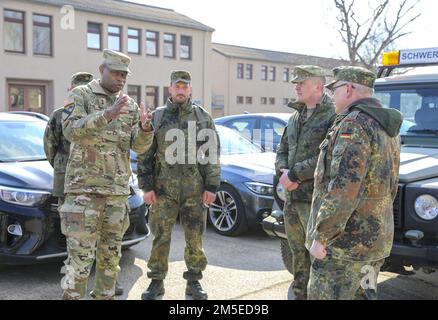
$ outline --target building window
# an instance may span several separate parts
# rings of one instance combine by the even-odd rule
[[[164,43],[164,57],[170,58],[174,58],[173,59],[177,56],[175,54],[176,38],[175,34],[171,34],[165,33],[163,37]]]
[[[140,86],[132,85],[128,85],[128,96],[132,98],[137,104],[140,104],[141,100],[141,88]]]
[[[89,21],[88,26],[87,41],[87,45],[89,49],[101,50],[102,46],[101,35],[101,31],[102,25],[97,23],[90,23]]]
[[[285,82],[289,82],[290,80],[290,69],[288,68],[284,68],[283,77],[283,81]]]
[[[169,99],[170,95],[169,91],[169,87],[163,87],[163,102],[164,106],[166,104],[168,99]]]
[[[4,10],[4,47],[6,52],[25,53],[25,14],[24,12],[8,10]]]
[[[147,31],[146,34],[146,52],[148,56],[156,56],[156,58],[159,54],[159,48],[158,44],[159,40],[159,33],[154,31]]]
[[[237,96],[237,104],[243,104],[244,102],[244,97],[242,96]]]
[[[269,104],[271,105],[275,105],[276,99],[272,97],[270,98],[269,99]]]
[[[283,105],[286,106],[289,104],[289,99],[288,98],[284,98],[283,101]]]
[[[157,108],[159,103],[158,99],[159,91],[159,87],[153,86],[147,86],[146,89],[146,107],[151,109],[152,110],[153,110]],[[165,104],[167,101],[167,97],[164,101]]]
[[[33,111],[41,113],[45,113],[46,109],[46,99],[45,101],[46,94],[46,90],[45,86],[30,85],[10,84],[9,87],[9,94],[10,100],[9,109],[12,111]]]
[[[140,29],[128,28],[128,53],[135,54],[140,54],[140,45],[141,41],[140,36]]]
[[[121,52],[122,50],[122,42],[121,40],[122,28],[118,26],[113,26],[109,25],[108,28],[108,48],[115,51]]]
[[[251,105],[253,104],[253,98],[251,97],[246,97],[245,101],[246,99],[246,104]]]
[[[253,78],[253,65],[251,64],[247,64],[246,67],[246,79],[248,80],[252,80]]]
[[[268,102],[267,97],[262,97],[261,100],[261,104],[263,105],[267,105],[267,100]]]
[[[239,79],[243,79],[244,65],[245,64],[239,63],[237,65],[237,78]]]
[[[267,80],[267,75],[268,67],[266,66],[262,66],[261,74],[262,73],[261,79],[265,81]]]
[[[269,72],[269,80],[271,81],[275,81],[276,79],[276,67],[270,67]]]
[[[192,58],[192,37],[190,36],[183,36],[182,34],[181,38],[180,49],[180,59],[185,60],[191,60]]]
[[[34,54],[52,56],[52,18],[49,16],[34,14],[33,17],[33,50]]]

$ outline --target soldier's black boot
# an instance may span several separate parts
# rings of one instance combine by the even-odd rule
[[[148,287],[141,297],[142,300],[156,300],[157,297],[160,296],[164,295],[165,292],[163,280],[159,280],[153,279]]]
[[[122,296],[124,293],[124,289],[122,285],[117,281],[116,280],[115,289],[115,295],[118,296]]]
[[[206,300],[208,299],[208,295],[207,294],[203,289],[199,281],[187,281],[186,291],[186,295],[190,296],[195,300]]]

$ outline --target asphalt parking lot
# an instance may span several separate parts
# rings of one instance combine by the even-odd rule
[[[203,243],[209,260],[209,264],[202,283],[209,295],[210,299],[219,300],[285,300],[293,298],[290,288],[292,277],[284,268],[281,260],[278,240],[270,238],[262,232],[254,232],[238,238],[226,238],[215,233],[208,229]],[[62,277],[60,273],[61,263],[15,267],[9,266],[0,266],[0,300],[58,300],[61,296],[60,281]],[[438,273],[428,275],[420,272],[411,276],[383,273],[379,277],[379,290],[380,299],[389,300],[438,300]],[[125,289],[125,294],[118,299],[125,300],[138,300],[149,283],[147,276],[147,260],[149,256],[152,240],[151,237],[140,244],[124,251],[121,263],[122,271],[120,275],[120,281]],[[187,298],[184,293],[185,283],[181,275],[185,270],[185,264],[183,259],[184,237],[181,227],[177,225],[174,231],[169,264],[169,273],[165,283],[166,293],[162,300],[183,300]]]

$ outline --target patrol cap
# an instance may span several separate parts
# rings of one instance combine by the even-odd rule
[[[294,78],[290,82],[295,84],[310,79],[308,78],[317,77],[325,78],[325,74],[323,69],[321,67],[310,65],[303,65],[299,66],[294,67]]]
[[[344,66],[333,69],[334,80],[325,87],[331,91],[333,87],[338,81],[343,81],[355,83],[371,88],[374,88],[374,83],[376,79],[376,74],[369,70],[362,67],[352,66]]]
[[[107,49],[106,48],[103,52],[103,57],[104,59],[103,64],[108,68],[111,70],[129,72],[127,73],[131,74],[129,67],[130,61],[131,63],[131,58],[125,54]]]
[[[76,86],[85,85],[92,81],[94,77],[93,74],[86,72],[79,72],[72,75],[71,80],[71,86]]]
[[[174,83],[182,82],[188,84],[192,83],[191,82],[191,74],[187,71],[177,70],[179,71],[173,71],[171,75],[171,84],[176,84]]]

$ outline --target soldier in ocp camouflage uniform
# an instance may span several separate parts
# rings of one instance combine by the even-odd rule
[[[166,106],[158,109],[153,114],[153,122],[155,130],[155,136],[153,145],[147,153],[138,156],[138,174],[139,186],[145,193],[145,202],[152,205],[149,222],[154,238],[151,254],[148,264],[149,269],[148,276],[152,280],[149,286],[142,296],[142,300],[153,300],[164,293],[164,282],[168,269],[168,259],[171,241],[172,230],[179,215],[184,229],[186,244],[184,257],[188,271],[184,273],[184,277],[187,281],[186,294],[192,296],[196,300],[205,300],[208,296],[199,283],[203,276],[202,271],[206,270],[207,260],[202,247],[202,238],[206,221],[206,210],[202,204],[209,205],[215,201],[217,189],[220,183],[219,144],[218,138],[212,118],[206,111],[192,102],[191,97],[192,91],[190,74],[185,71],[174,71],[171,76],[170,98],[166,101]],[[202,147],[205,141],[193,141],[205,128],[210,135],[208,140],[211,144],[211,148],[203,152]],[[172,132],[178,135],[176,142],[179,147],[175,155],[173,147],[175,141]],[[212,160],[205,163],[199,161],[203,154]],[[181,157],[182,162],[173,163],[172,157],[176,155]]]
[[[47,124],[44,137],[44,148],[47,159],[54,169],[54,178],[52,195],[58,198],[58,203],[59,207],[64,203],[64,194],[65,172],[70,150],[70,143],[64,136],[62,130],[62,116],[64,108],[54,110]],[[80,72],[73,75],[71,79],[71,90],[79,86],[87,84],[93,80],[93,75],[86,72]]]
[[[305,238],[313,190],[313,177],[319,153],[319,146],[333,122],[335,117],[334,107],[330,97],[323,93],[325,81],[324,71],[320,67],[314,66],[299,66],[294,69],[295,76],[291,83],[298,84],[296,88],[298,101],[288,104],[294,111],[282,138],[277,152],[276,167],[277,174],[282,176],[281,182],[285,188],[289,189],[287,193],[287,199],[284,209],[286,232],[290,248],[293,254],[293,261],[294,277],[293,290],[297,300],[303,300],[307,298],[307,287],[310,270],[310,257],[305,245]]]
[[[60,209],[62,231],[67,237],[68,258],[65,262],[64,271],[66,276],[63,282],[64,299],[79,299],[85,297],[88,278],[96,255],[96,284],[91,296],[97,299],[113,299],[116,279],[119,271],[122,238],[129,225],[128,205],[130,168],[130,149],[140,153],[146,152],[152,143],[153,133],[151,122],[151,114],[146,112],[143,103],[140,108],[132,99],[122,93],[129,71],[130,58],[123,54],[109,50],[104,50],[104,61],[99,68],[101,79],[75,89],[69,94],[69,103],[65,106],[63,114],[63,130],[65,137],[72,143],[66,173],[65,189],[66,197],[65,202]]]
[[[315,175],[315,186],[311,215],[308,226],[306,246],[314,257],[308,289],[309,299],[377,299],[377,277],[385,258],[389,256],[392,247],[394,230],[393,217],[393,202],[397,193],[400,156],[400,140],[399,131],[403,120],[401,113],[396,110],[383,108],[378,100],[372,98],[375,74],[363,68],[357,67],[342,67],[334,70],[335,80],[326,87],[334,92],[333,97],[339,117],[320,147],[321,151]]]
[[[47,158],[54,169],[54,177],[52,194],[56,197],[58,197],[58,208],[60,208],[64,202],[65,198],[64,190],[65,178],[65,174],[70,151],[70,142],[64,137],[62,129],[62,115],[65,108],[60,108],[54,111],[46,127],[44,139],[44,147]],[[72,76],[70,90],[71,90],[81,85],[85,85],[93,80],[93,75],[86,72],[78,72]],[[116,282],[115,293],[118,296],[123,295],[123,288],[118,281]]]

